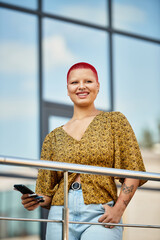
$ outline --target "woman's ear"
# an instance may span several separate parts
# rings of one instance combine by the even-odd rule
[[[97,83],[98,93],[100,88],[100,83],[98,81]]]
[[[68,87],[68,83],[67,86],[67,94],[69,97]]]

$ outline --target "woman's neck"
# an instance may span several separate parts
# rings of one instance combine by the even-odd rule
[[[97,115],[100,111],[95,108],[95,106],[90,106],[92,107],[85,107],[87,108],[83,107],[79,108],[81,107],[74,107],[74,113],[72,118],[73,120],[78,119],[79,119],[79,120],[84,118],[86,117],[93,116]]]

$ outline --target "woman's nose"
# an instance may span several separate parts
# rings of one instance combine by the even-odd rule
[[[79,84],[79,89],[85,89],[86,88],[85,83],[81,82]]]

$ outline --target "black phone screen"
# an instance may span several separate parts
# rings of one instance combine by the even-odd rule
[[[34,192],[30,189],[24,185],[20,184],[16,184],[15,186],[14,184],[14,188],[19,191],[23,194],[33,194]]]

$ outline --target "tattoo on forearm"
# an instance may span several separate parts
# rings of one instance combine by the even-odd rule
[[[124,206],[125,204],[126,208],[129,203],[132,197],[130,196],[128,200],[123,200]]]
[[[127,206],[129,202],[128,200],[123,200],[124,205]]]
[[[134,188],[134,185],[128,186],[124,183],[123,186],[122,191],[126,194],[128,194],[132,192]]]

